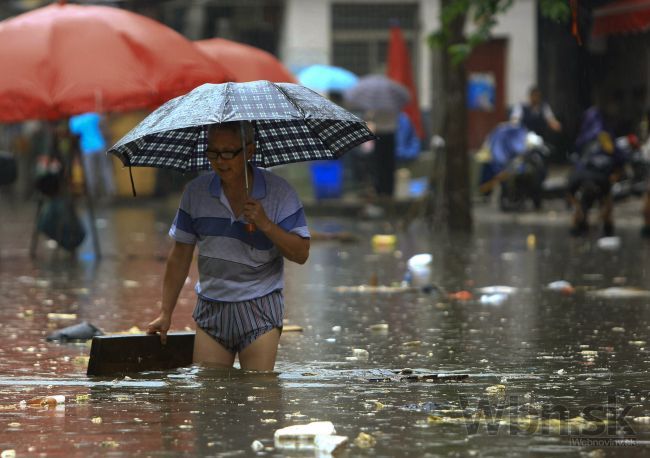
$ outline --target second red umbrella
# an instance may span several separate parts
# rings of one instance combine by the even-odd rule
[[[246,82],[260,80],[267,80],[273,82],[283,82],[296,83],[295,79],[289,70],[273,55],[259,48],[220,38],[195,41],[196,46],[209,57],[227,68],[237,82]]]

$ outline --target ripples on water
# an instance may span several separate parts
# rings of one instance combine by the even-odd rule
[[[585,455],[594,449],[571,446],[560,430],[525,429],[522,418],[541,418],[546,410],[566,408],[569,419],[592,405],[604,420],[606,410],[631,406],[630,417],[650,416],[647,382],[648,299],[611,300],[588,296],[588,289],[619,285],[648,286],[646,246],[624,242],[635,239],[636,233],[623,234],[623,248],[616,253],[598,251],[593,243],[567,240],[563,228],[496,225],[482,225],[473,240],[429,240],[427,231],[417,226],[398,234],[398,253],[372,253],[368,236],[386,229],[369,224],[357,226],[342,220],[341,227],[356,230],[362,243],[313,242],[310,261],[304,266],[287,265],[287,321],[303,326],[303,333],[284,333],[275,374],[257,374],[196,366],[176,370],[97,379],[84,376],[88,345],[47,343],[44,338],[51,331],[85,319],[109,333],[144,326],[156,311],[168,242],[165,236],[167,214],[139,211],[136,225],[132,210],[116,210],[101,231],[105,256],[101,263],[93,263],[89,245],[77,262],[43,249],[38,263],[29,262],[20,246],[6,246],[24,227],[17,223],[3,227],[0,257],[0,328],[3,338],[0,356],[0,449],[16,449],[19,456],[43,453],[54,456],[118,454],[251,455],[250,444],[257,439],[269,448],[260,454],[273,455],[273,431],[287,425],[319,420],[333,421],[338,433],[353,439],[362,431],[378,439],[372,453],[381,456]],[[519,289],[501,305],[481,305],[477,300],[451,301],[442,295],[412,293],[383,294],[339,293],[332,287],[360,285],[376,277],[382,285],[401,281],[407,257],[419,252],[434,253],[434,281],[450,292],[492,285],[509,285]],[[400,381],[370,382],[373,371],[404,368],[433,372],[470,374],[466,382],[442,384]],[[183,292],[174,318],[174,330],[192,326],[190,315],[195,300],[190,285]],[[48,394],[65,394],[68,403],[54,408],[21,408],[19,401]],[[466,429],[491,405],[495,420],[503,422],[496,435],[489,434],[483,422],[474,435]],[[577,293],[568,297],[545,289],[544,285],[563,278],[578,287]],[[607,456],[641,456],[648,448],[607,448]],[[647,442],[650,428],[647,424],[633,424],[636,439]],[[48,319],[48,313],[76,314],[73,320]],[[351,457],[365,452],[350,443],[344,453]],[[526,238],[536,233],[536,249],[527,249]],[[388,330],[371,330],[377,323],[387,323]]]

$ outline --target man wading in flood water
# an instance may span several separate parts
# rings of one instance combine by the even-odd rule
[[[208,363],[231,368],[237,355],[242,369],[273,371],[284,317],[283,284],[283,258],[304,264],[309,256],[310,238],[302,205],[294,189],[284,179],[248,164],[255,151],[254,127],[249,121],[244,123],[245,149],[242,145],[240,121],[210,125],[206,154],[214,173],[202,175],[188,183],[169,234],[176,241],[167,260],[163,286],[161,313],[148,325],[147,334],[159,333],[164,344],[178,297],[189,271],[195,245],[199,248],[199,279],[195,288],[198,298],[193,317],[197,325],[193,356],[193,363]],[[248,174],[252,194],[247,196],[244,173]],[[253,231],[247,230],[249,223],[256,225]],[[246,154],[246,162],[240,155]]]

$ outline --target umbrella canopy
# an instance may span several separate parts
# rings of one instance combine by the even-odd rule
[[[355,74],[343,68],[334,66],[316,64],[305,68],[299,72],[297,76],[300,84],[313,90],[321,92],[340,91],[344,91],[356,85],[358,78]]]
[[[233,76],[235,82],[246,82],[258,80],[268,80],[274,82],[285,82],[296,83],[295,79],[289,70],[275,56],[259,48],[220,38],[194,41],[195,46],[202,52],[218,63],[226,67]]]
[[[122,111],[156,106],[205,82],[223,82],[231,79],[227,71],[216,63],[210,61],[188,40],[170,28],[144,16],[113,7],[57,4],[53,4],[0,22],[0,60],[2,67],[0,74],[0,122],[12,122],[30,119],[54,119],[91,111]]]
[[[361,110],[370,111],[377,111],[399,113],[410,100],[410,96],[408,90],[403,86],[382,75],[369,75],[359,79],[358,84],[345,92],[345,99],[351,106]]]
[[[205,154],[208,140],[207,127],[211,124],[232,121],[255,121],[256,147],[252,162],[262,168],[293,162],[326,159],[337,159],[346,151],[375,137],[362,120],[316,93],[302,86],[289,83],[272,83],[266,80],[244,83],[204,84],[185,95],[169,101],[151,114],[109,150],[128,166],[144,166],[174,169],[182,172],[194,170],[209,169],[210,165]]]

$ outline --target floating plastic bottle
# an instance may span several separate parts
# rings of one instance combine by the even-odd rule
[[[65,404],[65,395],[53,395],[49,396],[35,397],[30,399],[26,401],[26,405],[31,406],[55,406],[59,404]]]

